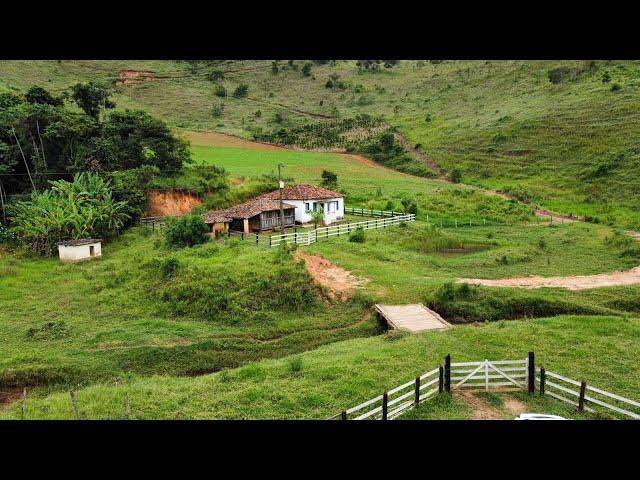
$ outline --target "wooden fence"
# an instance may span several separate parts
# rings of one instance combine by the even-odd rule
[[[398,214],[394,216],[384,216],[379,219],[357,222],[351,222],[333,225],[314,229],[310,229],[306,231],[283,234],[274,234],[269,237],[269,246],[274,247],[279,245],[284,242],[288,244],[296,244],[309,245],[323,239],[327,239],[331,237],[350,234],[358,228],[365,230],[385,228],[405,222],[411,222],[415,221],[415,214]]]
[[[633,419],[640,419],[640,403],[602,390],[548,371],[541,367],[539,377],[535,373],[535,354],[531,351],[525,359],[489,361],[463,362],[452,363],[450,354],[445,359],[444,365],[423,374],[410,381],[356,406],[343,411],[330,419],[355,420],[392,420],[437,394],[463,388],[491,390],[492,388],[525,390],[531,394],[535,393],[537,383],[540,395],[548,395],[576,406],[578,412],[595,410],[585,405],[590,403]],[[579,387],[578,391],[559,384],[560,381],[570,385]],[[557,392],[571,395],[578,398],[568,399]],[[550,392],[549,387],[555,390]]]

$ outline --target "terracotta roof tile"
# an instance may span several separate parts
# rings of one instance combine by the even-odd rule
[[[209,210],[204,215],[204,219],[206,223],[227,222],[234,218],[249,218],[259,214],[265,211],[279,210],[280,207],[279,200],[266,199],[261,196],[249,201],[226,209],[218,210]],[[295,209],[294,205],[283,203],[284,209]]]
[[[344,196],[340,193],[336,192],[320,187],[316,187],[308,184],[297,184],[283,189],[283,198],[286,200],[299,200],[318,199],[341,198]],[[265,198],[275,200],[279,199],[279,190],[276,190],[262,195],[257,198]]]

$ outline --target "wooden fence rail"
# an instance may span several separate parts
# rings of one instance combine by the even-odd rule
[[[479,388],[487,390],[496,387],[509,387],[527,391],[531,394],[535,394],[535,385],[538,381],[540,395],[547,395],[575,406],[578,412],[586,411],[595,412],[588,404],[596,405],[634,419],[640,419],[640,403],[588,385],[586,381],[580,382],[540,368],[540,376],[535,376],[535,354],[530,352],[525,359],[492,361],[488,360],[469,362],[452,362],[448,354],[443,365],[360,404],[343,411],[329,419],[356,420],[392,420],[436,395],[460,388]],[[567,398],[566,394],[572,395],[573,399]]]
[[[331,237],[343,235],[349,235],[358,228],[365,230],[378,229],[390,227],[405,222],[411,222],[415,221],[415,214],[399,214],[392,217],[382,217],[379,219],[357,222],[350,222],[313,229],[307,231],[282,234],[274,234],[269,237],[269,246],[274,247],[282,244],[280,243],[309,245],[323,239],[327,239]]]

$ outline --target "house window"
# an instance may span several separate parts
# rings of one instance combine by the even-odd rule
[[[305,212],[311,211],[310,210],[310,203],[306,202],[304,204],[305,208]]]

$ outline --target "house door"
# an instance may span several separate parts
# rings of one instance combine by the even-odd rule
[[[93,246],[89,246],[90,255],[91,257],[95,255],[95,247]]]

